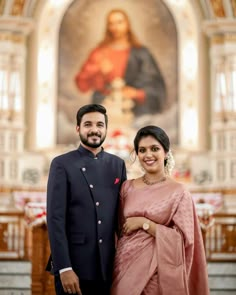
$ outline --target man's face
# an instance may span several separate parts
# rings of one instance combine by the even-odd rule
[[[119,12],[113,12],[115,13],[111,13],[108,19],[108,29],[114,39],[118,39],[127,35],[128,29],[128,24],[123,14]]]
[[[101,146],[105,139],[107,130],[105,122],[105,118],[103,114],[98,112],[90,112],[92,113],[88,113],[83,116],[80,125],[81,126],[77,126],[77,130],[79,133],[80,139],[83,145],[84,145],[91,148],[97,148]]]

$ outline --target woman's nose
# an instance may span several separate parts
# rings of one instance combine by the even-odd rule
[[[147,157],[151,157],[152,155],[151,150],[146,150],[145,156]]]

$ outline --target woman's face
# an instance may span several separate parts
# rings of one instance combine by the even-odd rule
[[[110,14],[108,18],[108,30],[113,38],[116,39],[118,39],[127,35],[128,29],[128,23],[125,16],[122,13],[118,12],[114,12]]]
[[[150,136],[148,136],[142,138],[139,143],[138,150],[138,155],[139,161],[141,165],[144,169],[146,171],[149,173],[155,173],[164,172],[164,160],[166,156],[166,153],[163,148],[159,141],[157,141],[154,137]]]

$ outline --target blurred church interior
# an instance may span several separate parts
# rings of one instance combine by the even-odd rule
[[[23,295],[54,294],[52,277],[44,271],[49,251],[47,235],[45,205],[48,170],[52,157],[78,147],[78,141],[58,143],[58,90],[60,86],[58,75],[59,63],[59,44],[63,18],[72,5],[94,7],[104,5],[105,9],[120,6],[128,9],[135,1],[109,0],[0,0],[0,294]],[[175,163],[172,177],[186,184],[192,193],[199,214],[208,262],[211,294],[236,294],[236,0],[158,0],[173,18],[177,35],[177,97],[176,112],[177,116],[176,133],[172,147]],[[138,166],[131,163],[132,141],[135,128],[117,128],[124,119],[119,113],[119,109],[113,106],[108,135],[104,145],[105,149],[124,158],[127,164],[129,179],[141,173]],[[167,125],[171,120],[171,112],[167,115],[162,114],[160,124]],[[70,131],[76,136],[75,119]],[[82,97],[78,105],[89,101]],[[149,6],[149,1],[145,1],[145,5]]]

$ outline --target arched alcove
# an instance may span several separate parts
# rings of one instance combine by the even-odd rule
[[[31,110],[28,119],[28,144],[31,149],[36,149],[53,148],[56,144],[57,88],[58,66],[58,41],[61,22],[64,14],[73,0],[51,0],[42,4],[38,9],[36,13],[37,21],[35,29],[30,41],[30,87],[28,101]],[[178,96],[179,102],[178,106],[179,124],[179,147],[188,150],[203,150],[206,146],[206,132],[201,132],[207,129],[204,113],[206,108],[206,95],[204,92],[203,60],[200,51],[202,45],[201,34],[200,21],[192,4],[186,0],[172,1],[174,0],[162,0],[172,14],[176,24],[178,39]],[[87,0],[80,0],[83,4]]]

